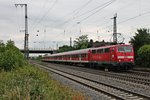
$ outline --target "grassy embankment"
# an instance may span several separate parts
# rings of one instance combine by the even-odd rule
[[[0,100],[83,100],[85,99],[83,95],[70,89],[69,87],[63,86],[59,83],[53,79],[51,78],[49,74],[41,70],[36,67],[29,65],[27,61],[24,59],[23,55],[18,48],[14,46],[14,42],[10,40],[5,44],[0,42]]]
[[[8,72],[4,72],[3,70],[0,74],[0,81],[1,79],[0,86],[0,99],[3,100],[83,100],[85,99],[83,95],[80,93],[74,91],[68,87],[64,86],[63,86],[59,83],[51,78],[48,73],[46,73],[43,71],[37,68],[32,66],[27,66],[29,67],[24,67]]]

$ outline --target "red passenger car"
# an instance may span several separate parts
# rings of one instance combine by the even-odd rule
[[[118,45],[102,46],[104,47],[91,48],[79,50],[72,51],[60,53],[50,55],[43,57],[43,59],[41,60],[46,61],[59,63],[74,64],[78,64],[89,65],[95,67],[93,66],[104,67],[109,69],[124,70],[128,70],[132,68],[134,64],[134,56],[133,47],[131,45],[119,44]]]

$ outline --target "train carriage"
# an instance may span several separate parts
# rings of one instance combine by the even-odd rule
[[[95,66],[108,68],[109,69],[124,70],[128,70],[132,68],[134,64],[134,56],[133,47],[131,45],[119,44],[117,45],[113,45],[100,47],[84,49],[72,51],[61,53],[54,54],[43,57],[43,59],[41,60],[46,61],[59,63],[74,64],[78,64],[89,65],[93,67]]]

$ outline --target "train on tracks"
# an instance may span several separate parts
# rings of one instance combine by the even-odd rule
[[[102,67],[109,70],[113,69],[118,70],[129,70],[133,68],[134,64],[134,53],[132,45],[122,44],[118,44],[116,45],[112,45],[99,47],[91,48],[84,49],[71,51],[67,52],[53,54],[45,56],[43,56],[42,61],[57,63],[71,64],[72,65],[81,64],[87,66],[96,67],[94,66]]]

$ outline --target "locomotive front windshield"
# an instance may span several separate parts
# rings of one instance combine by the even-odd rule
[[[118,48],[118,52],[132,52],[132,47],[130,46],[119,46]]]

